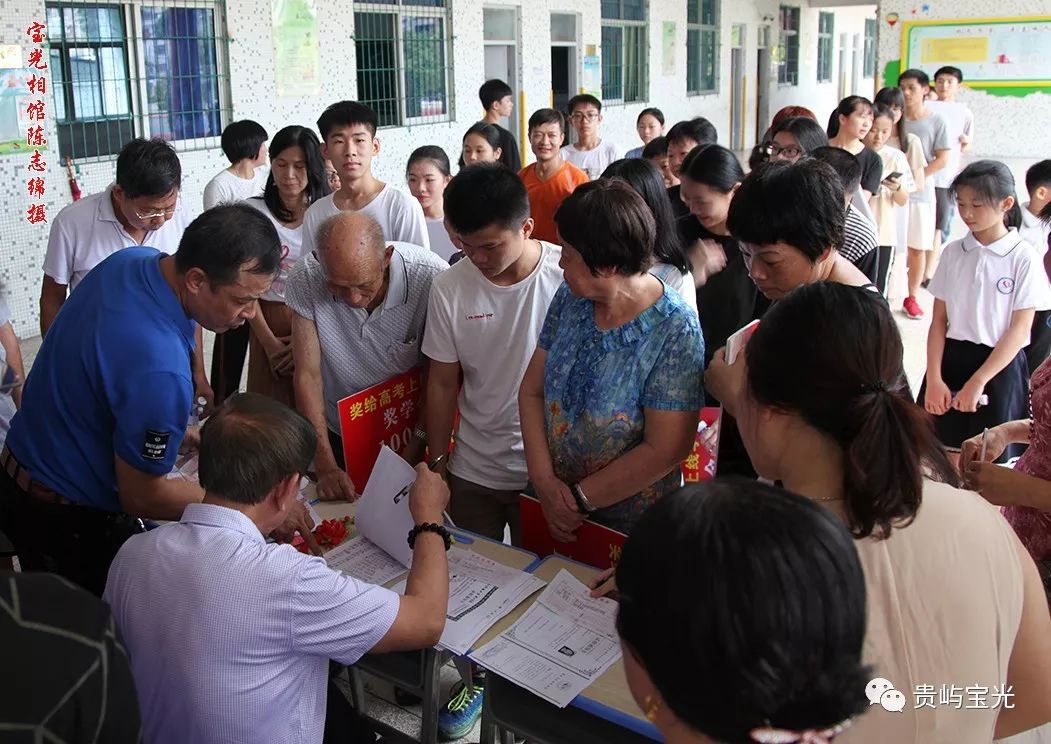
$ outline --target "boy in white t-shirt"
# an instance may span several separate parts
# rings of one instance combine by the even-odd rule
[[[1046,159],[1036,163],[1027,170],[1025,179],[1029,200],[1021,205],[1022,223],[1018,230],[1020,236],[1036,248],[1041,255],[1047,253],[1051,236],[1051,225],[1040,218],[1041,213],[1051,201],[1051,159]]]
[[[569,121],[577,136],[576,143],[562,148],[561,153],[562,157],[586,173],[591,180],[599,178],[609,164],[621,158],[621,152],[613,142],[599,138],[599,126],[602,121],[602,103],[595,97],[588,94],[580,94],[571,98],[568,104]]]
[[[221,148],[231,165],[212,178],[204,188],[203,205],[206,210],[221,204],[232,203],[262,195],[268,175],[268,169],[264,167],[267,161],[267,132],[260,124],[251,120],[234,121],[224,129],[221,136]]]
[[[330,161],[339,175],[340,189],[314,202],[306,211],[303,221],[303,240],[301,258],[315,251],[318,229],[326,219],[344,211],[356,211],[367,215],[380,225],[385,240],[389,242],[403,242],[429,249],[430,243],[426,220],[420,203],[409,194],[375,178],[371,168],[372,159],[380,153],[380,141],[376,136],[378,117],[370,107],[355,101],[341,101],[329,106],[316,122],[323,140],[321,151],[324,158]]]
[[[961,153],[970,150],[974,135],[974,117],[969,107],[955,99],[961,87],[963,75],[959,67],[943,66],[935,72],[934,87],[938,99],[928,103],[928,107],[942,116],[946,123],[950,146],[950,157],[946,167],[933,175],[936,197],[936,226],[943,244],[949,240],[951,225],[955,212],[955,204],[950,194],[950,187],[961,166]],[[933,267],[928,267],[928,278],[933,275]]]
[[[509,525],[513,544],[520,544],[519,496],[528,480],[517,398],[518,389],[537,342],[551,300],[562,283],[561,247],[529,237],[534,229],[526,187],[518,177],[499,163],[464,168],[449,184],[444,193],[445,223],[454,243],[467,257],[433,279],[422,351],[430,359],[426,395],[426,435],[430,459],[448,453],[458,406],[460,416],[455,433],[455,445],[447,466],[442,468],[450,488],[449,513],[456,525],[499,541]],[[449,704],[438,713],[439,738],[444,741],[458,739],[471,729],[481,712],[482,684],[476,679],[469,692],[456,687]]]

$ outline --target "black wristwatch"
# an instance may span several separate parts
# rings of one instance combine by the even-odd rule
[[[441,536],[445,544],[446,551],[449,550],[452,544],[452,537],[449,531],[442,525],[435,523],[422,523],[414,526],[408,533],[407,541],[410,549],[414,549],[415,542],[418,535],[423,532],[433,532]]]
[[[585,495],[579,483],[573,483],[570,488],[579,511],[584,514],[591,514],[598,508],[591,504]]]

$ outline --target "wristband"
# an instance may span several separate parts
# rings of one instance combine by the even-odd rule
[[[570,488],[579,511],[584,514],[590,514],[597,510],[597,507],[591,504],[584,493],[579,483],[575,483]]]
[[[449,550],[452,544],[452,537],[448,530],[442,525],[435,523],[423,523],[415,526],[408,532],[407,542],[411,550],[414,549],[415,542],[418,535],[423,532],[433,532],[441,536],[445,544],[446,551]]]

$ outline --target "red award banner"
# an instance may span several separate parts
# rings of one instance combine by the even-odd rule
[[[620,557],[622,546],[627,538],[625,534],[588,520],[583,522],[575,533],[576,541],[569,543],[558,542],[551,536],[539,500],[521,493],[520,498],[520,512],[522,536],[522,546],[542,558],[555,553],[602,570],[616,564]]]
[[[420,407],[423,380],[422,369],[414,369],[342,399],[337,404],[346,470],[358,491],[364,489],[383,443],[400,454],[413,438],[413,431],[421,414]]]
[[[697,432],[691,453],[683,463],[681,467],[683,479],[686,484],[710,480],[716,476],[719,443],[721,431],[722,407],[706,407],[701,409]]]

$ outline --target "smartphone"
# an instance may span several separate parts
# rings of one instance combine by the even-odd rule
[[[744,347],[758,326],[760,322],[758,319],[751,322],[737,331],[728,338],[726,346],[725,358],[726,364],[730,365],[734,364],[740,352]]]
[[[883,179],[883,181],[900,179],[903,174],[902,172],[891,172],[887,177]]]

